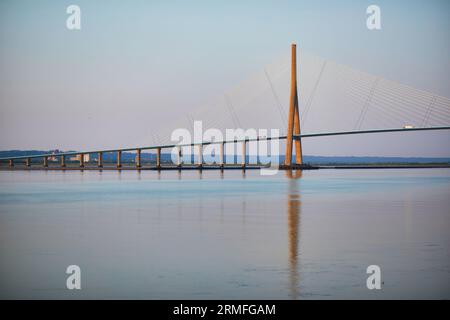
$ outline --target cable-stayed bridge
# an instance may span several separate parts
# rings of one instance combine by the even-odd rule
[[[302,160],[301,139],[312,137],[416,131],[450,130],[450,99],[360,71],[332,61],[326,60],[304,51],[296,52],[296,46],[292,45],[290,54],[283,55],[254,75],[216,99],[195,110],[190,110],[176,122],[158,129],[152,137],[146,137],[145,141],[136,147],[41,154],[2,158],[0,160],[8,163],[8,168],[14,169],[21,168],[66,169],[106,168],[125,169],[122,157],[123,152],[135,152],[133,165],[126,168],[148,169],[233,168],[261,167],[258,157],[252,164],[248,159],[252,156],[249,144],[277,140],[286,142],[286,151],[282,168],[307,168]],[[202,138],[186,143],[174,143],[171,139],[172,132],[178,128],[194,129],[194,123],[201,119],[203,128],[213,128],[223,132],[231,128],[250,128],[279,129],[279,135],[249,136],[208,140]],[[237,165],[234,155],[231,162],[227,161],[225,145],[239,145],[241,162]],[[204,162],[204,147],[214,145],[218,157],[211,165]],[[164,163],[161,150],[178,148],[175,163]],[[107,166],[103,159],[105,153],[115,153],[114,164]],[[153,156],[143,157],[144,152],[151,152]],[[291,158],[295,147],[295,159]]]

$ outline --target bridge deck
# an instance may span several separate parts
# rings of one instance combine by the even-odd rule
[[[0,158],[0,162],[9,161],[8,168],[0,165],[0,169],[47,170],[166,170],[231,169],[260,169],[265,165],[254,165],[246,163],[237,164],[213,165],[202,164],[192,165],[178,165],[170,164],[162,165],[161,150],[177,147],[193,147],[198,146],[200,153],[200,160],[203,156],[202,151],[204,145],[221,144],[238,143],[243,143],[245,153],[245,144],[249,142],[265,141],[286,139],[286,135],[278,137],[267,137],[249,138],[221,141],[192,143],[190,144],[152,146],[92,151],[78,152],[71,152],[52,154],[42,154]],[[396,128],[350,131],[309,133],[294,136],[293,139],[299,139],[311,137],[316,137],[346,135],[379,133],[420,131],[443,130],[449,130],[450,126],[443,126],[441,127]],[[122,161],[121,153],[127,151],[136,152],[137,159],[136,162],[142,164],[141,153],[142,150],[156,150],[157,154],[157,164],[153,166],[126,166]],[[117,166],[103,166],[102,153],[117,152]],[[87,160],[85,164],[84,155],[95,154],[96,152],[99,156],[99,165],[90,167]],[[79,156],[80,165],[66,165],[65,156]],[[288,166],[280,165],[280,169],[313,169],[317,168],[307,165],[299,165]],[[50,164],[48,160],[51,157],[60,157],[60,165]],[[39,165],[33,164],[32,160],[37,158],[43,159],[43,163]],[[225,163],[224,158],[224,153],[222,147],[221,155],[222,163]],[[26,164],[20,163],[14,163],[15,160],[24,160]]]

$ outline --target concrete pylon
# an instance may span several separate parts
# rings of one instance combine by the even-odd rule
[[[137,149],[136,152],[136,166],[137,168],[141,168],[141,149]]]
[[[119,150],[117,152],[117,162],[116,166],[117,168],[121,168],[122,166],[122,162],[121,155],[122,157],[122,152],[123,151]]]
[[[158,170],[161,169],[161,148],[157,148],[156,157],[156,166]]]
[[[84,159],[84,154],[80,154],[78,155],[79,159],[79,166],[80,168],[84,168],[85,162],[84,163],[85,157]]]
[[[288,126],[286,148],[285,166],[292,166],[292,153],[294,138],[293,140],[293,135],[299,136],[301,131],[300,129],[299,112],[298,100],[297,83],[297,74],[296,51],[296,44],[292,44],[291,49],[291,76],[290,99],[290,105],[288,122]],[[301,141],[300,137],[295,139],[296,156],[295,165],[302,165],[303,161],[302,154],[302,148]]]
[[[100,152],[98,154],[98,164],[97,164],[99,168],[102,168],[103,166],[103,154],[104,153]]]

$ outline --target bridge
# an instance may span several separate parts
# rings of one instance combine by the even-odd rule
[[[316,78],[310,87],[310,93],[300,117],[300,107],[297,80],[297,46],[292,43],[290,59],[290,89],[288,114],[284,111],[272,80],[267,70],[263,71],[281,117],[287,117],[286,134],[278,136],[246,137],[239,139],[212,141],[202,141],[184,144],[167,143],[127,148],[36,154],[0,158],[0,162],[8,164],[0,168],[12,170],[17,169],[69,170],[104,169],[123,170],[127,169],[140,170],[147,170],[228,169],[253,169],[268,166],[257,161],[252,164],[247,159],[247,147],[249,143],[282,140],[286,142],[284,163],[278,165],[280,169],[308,169],[315,168],[303,162],[302,139],[314,137],[371,134],[392,132],[403,133],[418,131],[438,131],[450,129],[450,99],[412,88],[391,83],[387,80],[361,73],[349,78],[347,70],[338,65],[339,72],[335,71],[336,79],[350,82],[349,95],[363,104],[356,113],[355,123],[352,129],[302,133],[302,129],[310,112],[318,87],[325,75],[326,67],[333,74],[332,62],[326,61],[322,63]],[[386,105],[391,107],[383,116],[375,112],[374,115],[388,120],[387,122],[408,120],[402,127],[362,128],[368,114],[374,109],[382,110]],[[241,145],[241,163],[228,163],[225,159],[225,144]],[[213,164],[205,164],[202,150],[209,145],[218,145],[220,151],[219,160]],[[197,150],[196,164],[184,164],[182,150],[187,147]],[[176,164],[162,161],[162,150],[178,148]],[[240,122],[233,105],[226,95],[226,108],[235,127],[239,127]],[[135,154],[134,165],[125,167],[122,154],[129,152]],[[115,161],[114,165],[105,165],[104,158],[105,153],[115,153]],[[145,164],[142,155],[144,151],[154,152],[155,160]],[[95,165],[89,165],[90,156],[96,156]],[[54,164],[56,158],[60,159]],[[410,123],[420,124],[415,126]],[[72,157],[68,162],[67,157]],[[52,164],[48,165],[51,158]]]

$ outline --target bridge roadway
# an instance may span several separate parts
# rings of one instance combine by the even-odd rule
[[[184,170],[239,169],[259,169],[266,166],[246,163],[246,145],[248,142],[261,141],[267,141],[275,139],[282,140],[286,139],[286,136],[278,137],[262,137],[209,142],[203,142],[187,144],[177,144],[154,146],[127,148],[103,150],[79,152],[67,152],[52,154],[54,153],[0,158],[0,162],[8,161],[8,166],[0,166],[0,169],[23,169],[28,170],[32,169],[49,170],[97,170],[101,169],[110,170]],[[424,127],[380,129],[349,131],[330,132],[308,133],[294,136],[294,139],[317,137],[347,135],[379,133],[423,131],[449,130],[450,126],[442,126],[438,127]],[[184,164],[180,162],[176,165],[168,163],[164,164],[161,160],[161,150],[166,149],[198,146],[199,160],[197,164]],[[243,160],[241,164],[227,164],[224,160],[224,145],[231,143],[242,143]],[[221,164],[217,165],[208,165],[203,162],[202,150],[204,145],[221,144]],[[156,165],[150,166],[143,166],[141,159],[141,150],[156,150]],[[122,152],[129,152],[135,150],[137,159],[134,166],[123,165],[121,157]],[[117,161],[115,166],[103,166],[103,153],[117,152]],[[98,154],[97,166],[85,166],[84,156],[89,154]],[[303,165],[295,165],[288,167],[280,164],[280,169],[317,169],[317,166]],[[65,159],[68,156],[79,156],[79,166],[67,165]],[[59,157],[61,160],[59,165],[49,164],[48,157]],[[40,165],[31,162],[36,158],[42,158],[44,162]],[[19,160],[25,160],[25,164],[17,165],[13,162]],[[376,166],[365,166],[368,168],[373,168]],[[348,168],[352,168],[356,166],[345,166]],[[329,167],[322,166],[322,168],[331,168]],[[357,166],[359,169],[363,166]]]

